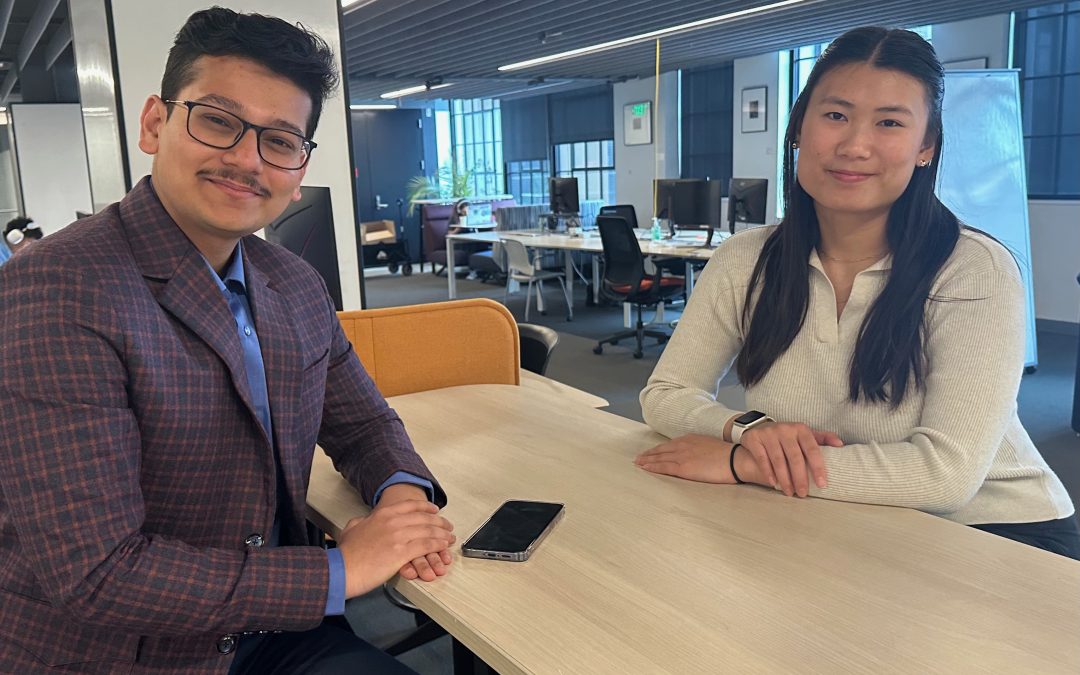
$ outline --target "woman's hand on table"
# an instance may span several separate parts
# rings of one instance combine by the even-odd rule
[[[844,443],[835,433],[813,429],[802,423],[771,422],[755,426],[743,433],[739,443],[753,458],[759,475],[763,479],[754,481],[780,489],[785,495],[805,497],[808,493],[811,478],[819,488],[827,487],[827,472],[820,448],[823,445],[839,447]]]
[[[635,458],[635,464],[649,472],[702,482],[733,485],[736,481],[730,470],[730,456],[732,444],[711,436],[691,434],[672,439],[643,452]],[[743,481],[749,482],[740,471],[741,467],[737,465],[736,470]]]

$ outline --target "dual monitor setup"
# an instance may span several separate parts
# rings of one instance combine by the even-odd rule
[[[726,223],[730,232],[735,233],[735,223],[765,224],[768,180],[753,178],[731,178],[727,186],[728,207],[725,219],[722,208],[723,182],[718,180],[696,179],[659,179],[654,181],[655,208],[654,217],[668,221],[670,235],[674,236],[676,230],[708,230],[706,246],[711,246],[714,230],[720,228]],[[551,177],[549,181],[549,209],[553,216],[577,216],[580,211],[578,185],[576,177]]]

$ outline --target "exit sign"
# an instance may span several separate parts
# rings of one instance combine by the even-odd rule
[[[639,117],[647,115],[649,111],[649,107],[647,103],[639,103],[632,106],[632,115]]]

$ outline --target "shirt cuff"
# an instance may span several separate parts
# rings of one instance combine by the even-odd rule
[[[346,584],[344,563],[340,549],[333,548],[326,550],[329,572],[329,584],[325,612],[325,616],[336,616],[343,615],[345,610],[345,602]]]
[[[424,489],[427,495],[429,501],[434,501],[434,488],[432,483],[425,479],[404,471],[397,471],[376,489],[373,501],[373,505],[377,505],[383,491],[391,485],[403,483],[415,485]]]

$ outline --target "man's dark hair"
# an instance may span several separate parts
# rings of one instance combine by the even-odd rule
[[[195,63],[200,56],[231,56],[249,59],[288,79],[311,97],[312,109],[305,135],[310,138],[316,129],[324,100],[337,86],[338,76],[333,52],[322,38],[299,24],[293,25],[279,18],[256,14],[241,14],[225,8],[214,7],[192,14],[177,34],[169,54],[161,84],[161,98],[168,100],[175,99],[181,90],[196,78]]]

